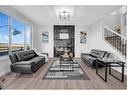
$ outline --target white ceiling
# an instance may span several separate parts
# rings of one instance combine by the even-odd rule
[[[13,8],[14,8],[25,16],[29,18],[31,20],[36,24],[40,26],[55,24],[80,24],[84,26],[87,26],[91,25],[95,23],[101,19],[105,17],[112,12],[120,7],[121,6],[84,6],[86,5],[82,6],[39,6],[35,5],[37,6],[13,6]],[[70,11],[71,15],[71,17],[70,21],[62,22],[59,21],[58,12],[60,10],[65,10]]]

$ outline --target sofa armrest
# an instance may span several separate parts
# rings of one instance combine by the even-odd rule
[[[103,62],[103,59],[101,58],[97,58],[95,59],[101,62]]]
[[[33,66],[34,68],[34,62],[27,61],[29,62],[25,61],[20,61],[22,62],[17,62],[10,65],[11,72],[18,73],[28,73],[26,74],[31,73],[35,72],[34,71],[33,68],[34,70]]]
[[[81,53],[81,55],[91,55],[88,53]]]
[[[43,55],[40,55],[45,57],[45,62],[49,62],[48,61],[49,56],[48,53],[40,53]]]
[[[46,55],[47,55],[47,58],[49,56],[48,53],[40,53]]]

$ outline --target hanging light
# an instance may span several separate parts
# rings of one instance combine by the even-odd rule
[[[70,12],[64,11],[60,12],[59,13],[59,17],[60,21],[69,21],[70,19]]]
[[[0,26],[0,28],[2,28],[7,27],[7,28],[11,27],[13,30],[13,34],[14,36],[20,34],[21,34],[21,32],[17,30],[17,29],[12,26],[6,25],[2,25],[4,26]]]

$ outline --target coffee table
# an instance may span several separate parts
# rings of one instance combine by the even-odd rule
[[[60,71],[73,71],[74,69],[74,63],[75,63],[72,57],[60,57]]]

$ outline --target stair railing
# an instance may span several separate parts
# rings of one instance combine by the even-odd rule
[[[105,26],[104,27],[104,39],[110,43],[126,60],[127,58],[127,39],[123,36],[109,28]]]

